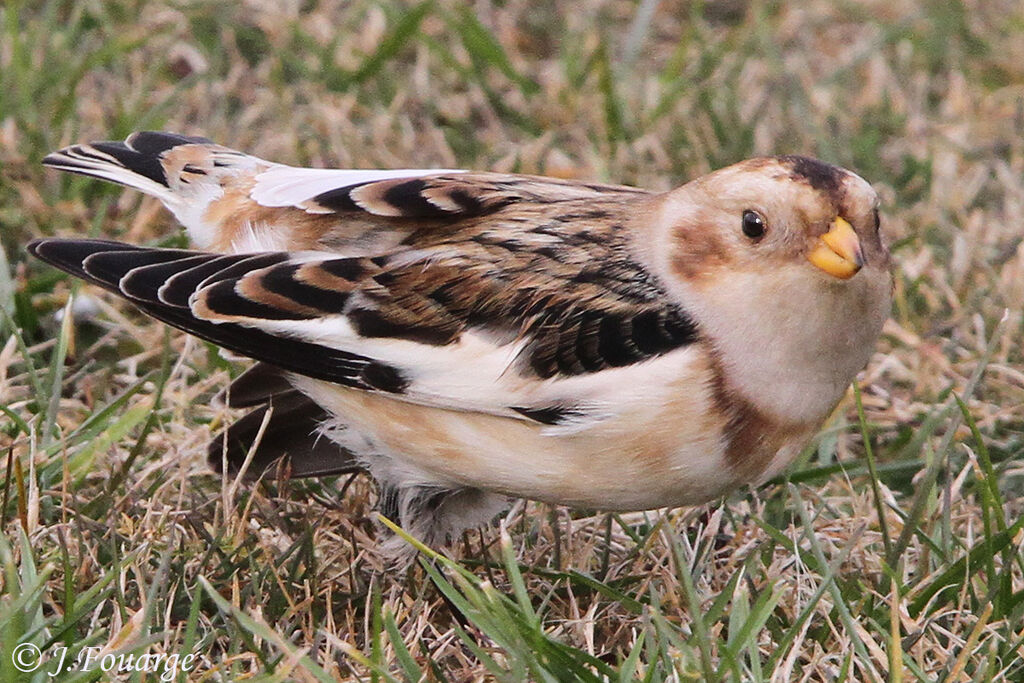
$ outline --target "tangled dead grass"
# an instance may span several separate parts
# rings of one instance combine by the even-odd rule
[[[1021,676],[1023,591],[1020,530],[1024,437],[1024,229],[1024,13],[1010,0],[939,3],[913,0],[855,3],[667,2],[481,3],[471,9],[451,2],[171,3],[7,5],[1,51],[0,238],[11,266],[0,277],[11,293],[0,354],[0,450],[8,455],[3,517],[12,544],[1,594],[7,608],[27,583],[26,562],[48,569],[39,596],[39,623],[68,642],[203,655],[196,679],[235,680],[263,671],[294,680],[405,672],[404,651],[429,681],[539,678],[527,662],[551,639],[617,668],[638,651],[637,676],[776,680],[984,680]],[[386,571],[375,549],[371,487],[365,479],[238,486],[207,471],[204,445],[231,416],[209,401],[239,367],[89,288],[78,288],[70,326],[55,318],[77,286],[27,261],[20,243],[39,234],[96,234],[138,243],[180,243],[171,220],[155,200],[41,172],[42,154],[72,141],[118,137],[138,128],[162,128],[207,136],[261,156],[297,164],[354,167],[466,167],[607,180],[664,189],[724,164],[755,154],[808,152],[855,169],[880,190],[898,267],[893,317],[859,385],[878,476],[865,467],[865,445],[852,399],[786,479],[699,509],[608,516],[521,503],[506,517],[512,565],[496,528],[470,533],[451,552],[481,583],[511,594],[519,571],[546,640],[502,640],[504,622],[468,619],[421,566],[400,577]]]

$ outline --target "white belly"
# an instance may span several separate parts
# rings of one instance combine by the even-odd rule
[[[634,398],[617,408],[614,415],[572,433],[517,419],[417,405],[381,395],[345,388],[306,378],[294,378],[296,385],[338,418],[338,427],[327,433],[362,459],[375,477],[403,485],[467,486],[558,504],[614,510],[635,510],[706,502],[741,482],[725,460],[723,439],[724,419],[716,410],[705,378],[706,365],[687,363],[685,372],[669,378],[646,394],[649,400]]]

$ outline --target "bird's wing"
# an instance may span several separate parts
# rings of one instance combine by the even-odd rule
[[[138,247],[104,241],[43,239],[30,244],[30,251],[44,261],[126,297],[150,315],[224,347],[291,372],[354,388],[386,393],[400,399],[452,409],[491,413],[552,424],[581,420],[596,407],[587,402],[585,380],[605,370],[638,364],[695,341],[698,330],[686,313],[671,302],[651,275],[631,258],[615,225],[588,203],[594,214],[588,221],[579,205],[572,218],[550,214],[546,220],[527,221],[516,230],[497,221],[447,240],[423,240],[377,257],[344,257],[321,251],[222,254]]]
[[[249,187],[249,197],[259,205],[267,208],[296,207],[314,214],[355,212],[388,218],[424,219],[461,219],[486,215],[515,203],[547,203],[618,196],[638,196],[648,194],[645,190],[631,187],[516,174],[482,173],[440,169],[364,170],[319,169],[275,165],[255,175]]]
[[[349,256],[370,256],[476,239],[481,235],[523,232],[532,223],[546,223],[551,230],[577,219],[607,224],[609,215],[593,208],[592,204],[620,207],[651,197],[645,190],[620,186],[582,183],[551,178],[510,174],[412,170],[390,171],[361,171],[295,168],[276,165],[260,173],[227,183],[222,197],[211,202],[204,214],[209,224],[217,226],[213,250],[234,251],[294,249],[328,250]]]
[[[513,206],[540,206],[584,200],[642,197],[648,193],[641,189],[532,176],[437,169],[361,170],[302,168],[273,163],[216,144],[204,138],[145,131],[131,134],[124,142],[98,142],[74,145],[49,154],[42,163],[58,170],[100,178],[138,189],[161,199],[186,227],[193,241],[205,249],[226,252],[323,248],[352,256],[397,248],[426,234],[448,234],[465,223]]]

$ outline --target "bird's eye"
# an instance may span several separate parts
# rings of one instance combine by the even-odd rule
[[[742,216],[742,231],[747,237],[755,240],[761,238],[765,232],[765,226],[762,217],[754,211],[750,210],[745,210]]]

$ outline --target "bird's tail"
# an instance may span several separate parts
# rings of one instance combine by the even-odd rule
[[[144,131],[130,134],[124,142],[104,141],[73,145],[47,155],[43,160],[44,165],[64,171],[104,179],[136,189],[159,198],[167,204],[174,205],[177,195],[191,183],[200,184],[221,169],[250,165],[258,160],[242,153],[217,145],[207,138],[188,136],[173,133]]]

